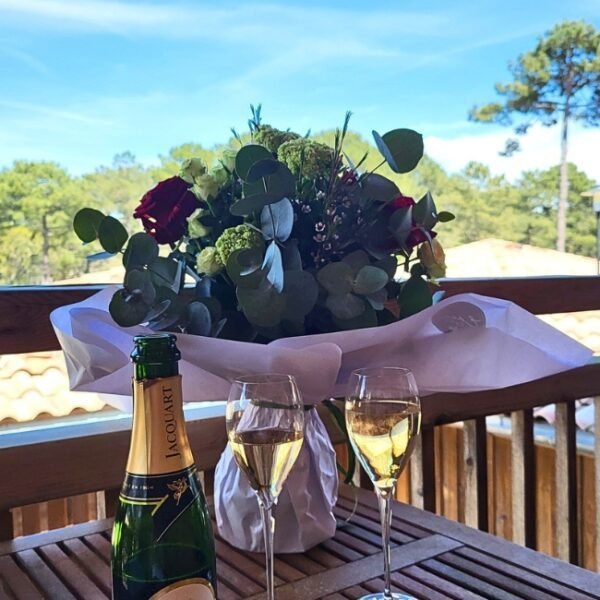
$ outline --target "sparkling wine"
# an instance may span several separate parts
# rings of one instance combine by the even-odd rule
[[[353,447],[362,465],[375,485],[382,489],[392,488],[411,453],[413,443],[420,430],[420,410],[416,403],[394,400],[375,400],[371,399],[367,402],[347,401],[346,418],[348,433]]]
[[[298,456],[302,445],[303,437],[302,432],[298,431],[278,429],[259,429],[232,433],[230,437],[230,443],[236,461],[247,477],[251,487],[255,490],[269,489],[273,496],[278,496],[287,477]]]
[[[136,337],[136,347],[132,356],[135,363],[133,428],[125,479],[119,499],[112,537],[113,600],[154,600],[213,600],[216,596],[215,553],[212,526],[186,433],[181,399],[181,381],[177,366],[179,356],[174,336],[167,334]]]

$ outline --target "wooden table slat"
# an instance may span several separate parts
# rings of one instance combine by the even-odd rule
[[[576,567],[410,506],[393,504],[392,588],[425,600],[600,600],[600,575]],[[355,600],[366,594],[383,588],[383,556],[381,548],[378,506],[373,492],[352,490],[342,485],[335,513],[340,525],[334,537],[303,553],[277,555],[275,562],[277,600]],[[31,536],[0,544],[0,598],[10,600],[26,600],[38,598],[53,600],[105,600],[110,597],[110,519]],[[264,599],[264,555],[233,548],[216,533],[219,600]],[[349,524],[343,521],[352,514]]]
[[[473,576],[497,586],[502,589],[532,600],[559,600],[556,596],[534,587],[522,580],[511,577],[455,554],[449,553],[438,557],[439,560]],[[572,600],[569,597],[563,600]]]
[[[415,565],[402,570],[401,572],[406,574],[416,580],[423,582],[433,589],[442,590],[456,600],[485,600],[485,598],[474,592],[465,589],[445,579],[440,578],[439,576]]]
[[[9,591],[14,597],[34,600],[44,598],[28,576],[15,562],[11,556],[0,556],[0,582],[7,586]]]
[[[72,558],[105,593],[110,597],[111,591],[111,573],[109,563],[102,559],[94,552],[80,539],[72,539],[64,541],[63,546]]]
[[[378,553],[346,564],[341,566],[299,581],[282,586],[277,590],[278,600],[293,600],[299,598],[306,600],[319,600],[328,594],[343,590],[349,585],[360,584],[368,578],[383,574],[383,561],[382,554]],[[429,557],[438,555],[455,548],[461,545],[441,536],[433,535],[427,538],[415,541],[402,547],[394,547],[391,552],[391,568],[395,570],[414,564]]]
[[[439,576],[452,582],[466,589],[484,594],[486,598],[492,598],[495,600],[523,600],[523,596],[518,596],[480,579],[469,573],[465,573],[459,569],[446,564],[438,560],[427,560],[423,562],[423,566]]]
[[[45,545],[38,550],[44,560],[68,587],[72,590],[76,597],[82,600],[105,600],[110,597],[99,588],[79,566],[76,562],[72,561],[68,555],[57,545]]]
[[[469,547],[463,547],[456,550],[457,554],[468,558],[483,565],[486,565],[513,578],[528,582],[550,593],[554,594],[554,598],[560,598],[564,597],[568,600],[594,600],[600,597],[600,582],[596,595],[592,595],[579,591],[543,577],[537,574],[518,566],[513,565]]]
[[[17,555],[17,559],[28,575],[50,598],[54,598],[62,600],[78,600],[57,576],[53,571],[42,559],[35,550],[29,549],[21,552]]]

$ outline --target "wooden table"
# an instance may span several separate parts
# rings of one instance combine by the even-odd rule
[[[600,575],[593,573],[409,506],[395,504],[394,509],[392,562],[394,587],[423,600],[560,600],[600,600]],[[278,600],[355,599],[368,592],[382,590],[383,565],[380,542],[380,528],[376,502],[373,493],[342,486],[336,514],[341,523],[334,538],[303,554],[280,555],[276,558],[275,569]],[[101,520],[17,539],[0,545],[0,598],[23,599],[49,598],[58,600],[110,598],[110,520]],[[217,538],[219,600],[263,597],[263,556],[234,549]],[[349,524],[342,522],[352,514],[356,496],[358,504]]]

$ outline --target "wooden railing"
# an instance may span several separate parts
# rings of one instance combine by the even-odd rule
[[[488,530],[488,498],[486,432],[486,416],[510,412],[512,423],[513,540],[532,547],[536,547],[535,510],[535,461],[532,411],[535,406],[557,403],[556,436],[556,522],[558,555],[565,560],[578,563],[576,442],[575,437],[575,400],[587,397],[600,397],[600,364],[596,363],[510,388],[464,394],[437,394],[423,398],[423,429],[420,445],[411,466],[412,503],[435,511],[435,463],[434,428],[444,424],[464,422],[465,521],[472,526]],[[128,430],[123,426],[111,431],[99,432],[84,428],[66,433],[62,439],[48,439],[42,432],[37,439],[24,442],[17,437],[6,438],[0,448],[0,525],[0,537],[11,535],[12,526],[9,509],[31,503],[99,490],[116,490],[121,482],[127,449]],[[441,284],[447,295],[470,292],[511,300],[535,314],[565,313],[600,309],[600,277],[551,277],[495,280],[449,280]],[[49,312],[57,306],[81,300],[98,290],[94,285],[74,288],[0,288],[0,354],[59,349],[48,319]],[[199,469],[212,469],[225,444],[225,431],[222,415],[190,422],[190,436]],[[596,560],[600,570],[600,462],[595,460],[596,529]],[[336,443],[341,440],[333,425],[330,433]],[[600,436],[596,436],[596,457],[600,457]],[[600,402],[596,400],[596,414],[600,416]]]

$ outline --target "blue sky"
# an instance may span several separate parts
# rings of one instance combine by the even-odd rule
[[[347,108],[353,111],[352,127],[368,137],[372,128],[382,131],[401,126],[416,128],[426,135],[426,149],[449,170],[459,170],[470,158],[488,162],[494,170],[514,177],[524,168],[542,168],[558,163],[558,136],[555,130],[534,129],[524,141],[524,152],[510,160],[497,157],[508,132],[493,126],[468,123],[467,112],[475,104],[494,100],[493,83],[508,79],[507,61],[534,46],[538,37],[562,19],[584,18],[600,28],[600,0],[489,0],[353,1],[320,0],[251,2],[96,0],[0,0],[0,167],[18,158],[55,160],[76,174],[110,163],[114,154],[128,150],[147,165],[173,146],[190,140],[210,145],[227,139],[230,127],[244,129],[249,104],[262,102],[265,120],[279,127],[315,131],[339,125]],[[600,167],[597,163],[600,130],[574,129],[572,159],[599,181]]]

